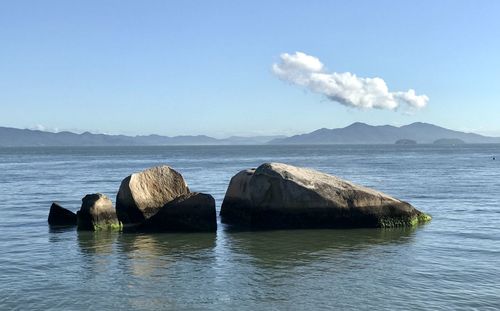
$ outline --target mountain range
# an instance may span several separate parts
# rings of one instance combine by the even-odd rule
[[[343,128],[329,129],[323,128],[309,133],[287,137],[283,136],[257,136],[249,137],[235,136],[219,139],[204,135],[190,136],[171,136],[152,135],[136,136],[95,134],[87,132],[81,134],[65,131],[56,133],[37,130],[21,129],[6,127],[0,127],[0,146],[112,146],[183,145],[247,145],[270,144],[393,144],[400,140],[409,140],[425,144],[445,140],[458,140],[468,143],[500,143],[500,137],[490,137],[472,133],[467,133],[451,130],[431,124],[418,122],[399,127],[389,125],[375,126],[357,122]]]
[[[389,125],[376,126],[368,125],[364,123],[357,122],[343,128],[331,129],[322,128],[307,134],[297,135],[285,138],[278,138],[269,143],[276,144],[393,144],[399,140],[405,139],[414,141],[423,144],[433,143],[438,140],[447,139],[459,139],[466,143],[500,143],[500,137],[490,137],[472,133],[467,133],[451,130],[431,124],[427,123],[418,122],[398,127]]]
[[[166,145],[225,145],[264,144],[272,140],[287,137],[278,135],[272,136],[255,136],[249,137],[233,136],[223,139],[219,139],[203,135],[168,136],[154,135],[133,136],[119,135],[95,134],[89,132],[85,132],[80,134],[64,131],[56,133],[44,131],[27,129],[21,129],[6,127],[0,127],[0,146],[143,146]]]

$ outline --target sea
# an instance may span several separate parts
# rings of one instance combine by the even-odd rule
[[[309,145],[109,147],[56,147],[0,148],[0,310],[352,310],[500,310],[500,145],[467,145]],[[208,193],[215,197],[218,212],[231,177],[241,170],[258,166],[265,162],[279,162],[316,169],[379,190],[406,201],[434,218],[430,223],[414,228],[385,229],[234,231],[219,222],[217,233],[185,233],[141,234],[110,232],[79,232],[74,228],[56,229],[48,227],[47,218],[53,200],[74,211],[78,210],[85,194],[102,192],[114,200],[121,180],[132,173],[157,165],[169,165],[183,175],[191,190]]]

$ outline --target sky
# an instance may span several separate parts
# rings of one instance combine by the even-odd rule
[[[219,137],[234,135],[288,135],[309,132],[319,128],[344,127],[356,121],[375,125],[403,125],[415,122],[427,122],[453,129],[500,136],[500,1],[396,1],[152,1],[90,1],[18,1],[0,1],[0,126],[117,134],[208,135]]]

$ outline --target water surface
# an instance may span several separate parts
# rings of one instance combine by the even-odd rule
[[[296,310],[329,308],[358,310],[363,309],[500,309],[500,161],[491,159],[500,155],[500,145],[426,146],[246,146],[27,148],[0,148],[0,310],[55,309],[62,310],[99,309],[150,310],[160,309],[203,310]],[[276,161],[318,169],[388,193],[411,203],[435,218],[429,224],[413,229],[300,230],[292,231],[233,232],[221,225],[216,233],[190,234],[134,234],[77,232],[73,229],[49,229],[46,218],[51,202],[56,201],[75,212],[79,207],[81,198],[87,193],[102,192],[114,199],[121,180],[131,173],[159,164],[168,164],[182,173],[193,191],[207,192],[215,197],[218,210],[230,178],[241,169],[257,166],[265,161]]]

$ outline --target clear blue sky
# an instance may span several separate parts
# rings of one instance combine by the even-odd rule
[[[32,128],[38,125],[51,129],[133,134],[205,134],[216,136],[266,134],[295,134],[322,128],[342,127],[354,122],[401,125],[417,121],[428,122],[455,129],[500,136],[500,1],[246,1],[71,1],[19,1],[0,1],[0,126]],[[300,51],[319,58],[328,71],[351,72],[361,77],[382,77],[392,91],[404,91],[412,88],[430,98],[428,106],[411,114],[398,111],[350,108],[327,100],[322,96],[284,82],[273,74],[271,66],[280,61],[280,54]]]

